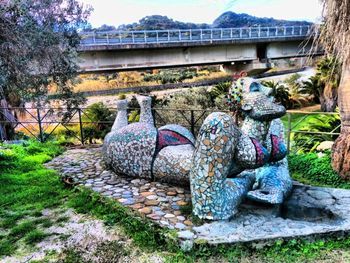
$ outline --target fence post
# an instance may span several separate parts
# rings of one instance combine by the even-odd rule
[[[155,128],[157,124],[156,121],[156,112],[154,108],[151,109],[151,110],[154,122],[154,123]]]
[[[82,121],[81,110],[79,107],[78,109],[79,125],[80,132],[81,142],[83,146],[84,144],[84,137],[83,126]]]
[[[194,136],[195,130],[195,126],[194,128],[195,124],[194,116],[194,112],[195,111],[191,110],[191,131]]]
[[[38,107],[37,110],[37,116],[39,128],[39,138],[40,142],[44,142],[42,127],[42,125],[40,113],[40,109]]]
[[[287,154],[289,154],[290,150],[291,134],[291,113],[289,112],[287,113],[288,119],[287,135]]]

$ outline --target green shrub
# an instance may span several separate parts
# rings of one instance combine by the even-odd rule
[[[115,117],[115,113],[111,111],[108,107],[101,102],[99,102],[91,105],[84,111],[83,122],[92,122],[84,125],[84,136],[85,140],[88,140],[91,144],[93,139],[103,139],[110,130],[113,124]]]
[[[340,132],[340,115],[312,115],[307,117],[306,117],[304,121],[298,126],[298,130],[302,131],[315,132]],[[312,152],[321,142],[326,141],[334,141],[337,137],[337,135],[319,134],[295,133],[293,140],[294,145],[298,150],[300,152]]]
[[[225,81],[227,82],[222,82],[217,84],[211,89],[210,94],[212,97],[214,99],[218,97],[223,95],[227,95],[229,90],[232,85],[232,81]]]
[[[197,70],[194,68],[186,68],[182,69],[169,69],[161,70],[159,73],[155,74],[145,74],[144,77],[144,81],[156,81],[162,84],[172,83],[176,83],[181,82],[186,79],[191,79],[198,76]]]
[[[292,174],[293,178],[303,183],[322,186],[333,187],[350,188],[350,183],[341,178],[331,167],[331,157],[329,151],[323,155],[325,156],[320,157],[315,153],[292,155],[288,156],[289,164],[289,169]]]

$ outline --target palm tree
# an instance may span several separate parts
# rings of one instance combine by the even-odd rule
[[[302,84],[302,93],[310,94],[312,97],[314,103],[321,103],[321,110],[324,103],[324,99],[323,94],[324,86],[317,75],[314,76],[311,76],[307,81],[303,81]]]
[[[276,102],[282,104],[285,108],[289,109],[291,106],[290,95],[287,87],[279,82],[276,82],[272,80],[268,81],[262,81],[261,84],[272,89],[272,94],[271,94],[275,99]]]
[[[327,112],[334,112],[336,108],[337,104],[338,95],[337,93],[337,89],[339,85],[340,79],[340,66],[337,60],[333,57],[327,57],[321,60],[317,65],[317,70],[316,77],[318,77],[320,82],[324,86],[320,97],[321,103],[321,110]]]
[[[341,134],[336,140],[332,150],[332,166],[342,177],[350,179],[350,26],[350,0],[323,0],[324,7],[323,12],[324,23],[320,29],[317,38],[327,54],[332,55],[342,63],[342,71],[341,78],[338,90],[338,105],[340,110],[341,122]]]

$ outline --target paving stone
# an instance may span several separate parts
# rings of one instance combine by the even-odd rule
[[[137,210],[143,207],[144,206],[140,203],[136,203],[136,204],[130,206],[132,209]]]
[[[165,213],[164,218],[173,218],[176,216],[172,214],[166,214]]]
[[[145,197],[154,195],[154,192],[142,192],[140,193],[142,197],[143,195]]]
[[[187,231],[182,231],[178,232],[178,237],[182,239],[193,239],[195,235],[194,234],[193,232],[186,230]]]
[[[181,215],[181,211],[177,210],[173,211],[173,213],[176,217],[177,216]]]
[[[145,198],[149,200],[154,200],[158,199],[158,196],[156,195],[150,195]]]
[[[192,226],[194,224],[189,220],[185,220],[183,223],[188,226]]]
[[[175,203],[180,206],[184,206],[188,205],[188,203],[184,201],[181,200]]]
[[[160,220],[161,218],[159,215],[155,214],[149,214],[145,216],[153,220]]]
[[[176,223],[175,226],[175,228],[182,230],[186,228],[186,225],[185,225],[181,223]]]
[[[155,206],[159,204],[159,201],[157,200],[146,200],[144,203],[145,205],[150,206]]]
[[[152,213],[152,209],[148,207],[144,207],[144,208],[137,210],[141,213],[146,214],[151,214]]]

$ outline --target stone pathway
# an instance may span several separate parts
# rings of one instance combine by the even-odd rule
[[[180,207],[188,205],[190,198],[190,190],[179,187],[173,187],[164,183],[154,182],[150,182],[144,179],[127,178],[119,176],[105,168],[102,159],[101,147],[96,148],[71,149],[46,164],[46,168],[54,169],[58,171],[61,176],[71,176],[76,182],[104,195],[115,199],[124,205],[142,214],[161,225],[171,229],[184,230],[188,230],[192,228],[192,222],[181,213]]]
[[[190,198],[190,191],[181,187],[174,187],[164,183],[150,182],[144,179],[126,178],[115,174],[104,167],[101,154],[101,147],[95,148],[88,148],[67,150],[63,155],[59,156],[46,164],[47,167],[57,170],[62,176],[69,175],[82,185],[102,194],[115,199],[123,205],[137,211],[158,224],[165,227],[177,230],[183,249],[190,249],[195,240],[205,241],[212,244],[259,241],[283,238],[292,238],[311,235],[318,235],[342,233],[350,233],[350,190],[324,188],[301,185],[295,185],[291,197],[280,206],[270,206],[249,202],[243,203],[239,208],[239,213],[231,220],[211,222],[206,223],[200,226],[193,226],[191,220],[182,213],[180,207],[188,205]]]

